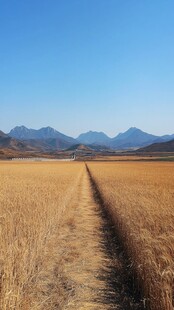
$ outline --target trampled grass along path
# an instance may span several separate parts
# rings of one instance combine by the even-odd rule
[[[116,238],[112,224],[105,213],[97,197],[97,195],[88,171],[85,167],[77,189],[77,192],[72,201],[68,211],[69,219],[63,229],[64,234],[61,238],[66,244],[66,253],[63,253],[65,276],[69,282],[69,298],[64,309],[89,309],[94,310],[101,309],[141,309],[140,303],[135,300],[128,284],[130,281],[129,274],[126,270],[127,266],[122,253],[122,249],[118,248],[118,242]]]
[[[96,206],[97,213],[101,220],[101,225],[100,229],[102,241],[102,249],[105,254],[106,258],[105,264],[106,264],[104,273],[102,273],[102,279],[104,280],[106,289],[105,290],[105,294],[102,298],[103,304],[107,304],[110,309],[116,309],[139,310],[144,309],[143,299],[141,301],[141,296],[137,289],[133,280],[133,275],[129,266],[130,262],[124,253],[124,250],[116,231],[114,223],[107,209],[106,204],[103,200],[101,195],[87,165],[86,164],[86,169],[88,176],[90,184],[89,184],[91,192],[92,198]]]
[[[69,292],[69,296],[63,309],[92,309],[90,310],[99,309],[107,309],[107,305],[103,305],[103,297],[107,288],[105,281],[101,277],[101,271],[105,273],[105,269],[108,264],[107,262],[107,258],[103,250],[101,229],[102,220],[98,213],[97,206],[93,198],[89,178],[84,165],[84,169],[76,191],[73,196],[70,204],[67,210],[66,221],[61,229],[63,233],[59,238],[58,242],[66,244],[62,249],[64,248],[62,255],[64,274],[68,284],[67,289]]]

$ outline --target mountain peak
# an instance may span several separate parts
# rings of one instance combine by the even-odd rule
[[[138,128],[133,126],[134,127],[130,127],[128,130],[134,131],[138,129],[139,130]]]
[[[57,132],[56,129],[53,128],[49,126],[45,127],[43,127],[39,129],[39,131],[50,132],[48,133],[53,133]]]
[[[134,127],[130,127],[126,132],[132,133],[136,131],[143,131],[139,129],[140,128]]]
[[[45,126],[47,127],[43,127],[40,129],[44,129],[56,131],[55,129],[49,126]]]
[[[25,137],[26,136],[29,134],[30,130],[31,129],[29,129],[23,125],[19,126],[17,126],[12,129],[8,134],[10,137],[23,140]]]
[[[114,139],[113,137],[114,141],[116,139],[122,139],[124,136],[124,138],[127,137],[137,131],[141,131],[141,130],[135,127],[130,127],[127,131],[119,133]]]
[[[89,129],[88,133],[103,133],[101,131],[99,132],[100,131],[90,130]]]
[[[110,139],[106,134],[102,132],[92,131],[88,131],[88,132],[80,134],[78,138],[77,139],[80,143],[85,144],[92,144],[105,145],[109,144]]]
[[[57,140],[56,144],[59,141],[63,141],[62,144],[62,145],[67,143],[68,146],[76,143],[76,140],[61,133],[57,131],[53,128],[49,126],[38,129],[39,130],[33,129],[29,129],[24,126],[17,126],[11,130],[9,134],[10,137],[20,140],[43,140],[50,139]]]
[[[30,130],[28,128],[23,125],[19,126],[15,126],[11,131],[20,130]]]

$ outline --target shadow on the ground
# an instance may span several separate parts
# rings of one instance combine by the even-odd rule
[[[103,225],[101,233],[102,235],[103,242],[101,245],[106,254],[106,256],[108,259],[108,264],[107,269],[101,270],[99,278],[106,282],[107,289],[103,291],[102,298],[99,302],[106,304],[108,309],[129,310],[145,310],[141,296],[141,292],[139,292],[137,288],[136,283],[133,278],[133,272],[130,266],[130,262],[119,239],[119,235],[116,230],[116,228],[109,213],[106,205],[101,195],[95,182],[92,177],[88,167],[86,164],[86,168],[90,178],[94,198],[96,202],[99,207],[97,211],[100,215],[102,219]]]

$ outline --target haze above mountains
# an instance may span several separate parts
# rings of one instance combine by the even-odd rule
[[[154,143],[160,143],[169,141],[174,139],[174,134],[170,135],[158,136],[147,133],[133,126],[123,133],[119,134],[113,138],[108,137],[105,133],[101,132],[91,131],[81,134],[75,139],[64,134],[50,127],[45,127],[38,130],[34,129],[29,129],[24,126],[16,126],[7,135],[0,131],[0,147],[16,149],[22,150],[41,151],[52,151],[64,149],[67,149],[74,145],[83,144],[91,147],[92,148],[98,147],[102,148],[107,148],[115,150],[119,150],[134,149],[144,147],[150,145]]]

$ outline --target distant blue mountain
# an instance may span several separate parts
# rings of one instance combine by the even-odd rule
[[[8,135],[19,140],[37,140],[56,139],[62,139],[62,140],[67,142],[72,145],[77,143],[77,141],[73,138],[65,135],[59,132],[53,128],[48,126],[49,127],[44,127],[38,130],[34,129],[28,129],[27,127],[23,126],[16,126],[16,127],[12,129]]]
[[[77,139],[67,136],[50,127],[44,127],[38,130],[34,129],[29,129],[24,126],[18,126],[13,128],[8,135],[9,136],[18,140],[22,140],[35,147],[39,146],[40,148],[47,149],[65,149],[77,144],[92,145],[99,147],[103,147],[118,150],[123,150],[127,149],[144,147],[153,143],[159,143],[168,141],[174,139],[174,134],[170,135],[158,136],[147,133],[135,127],[131,127],[126,131],[122,133],[119,133],[116,137],[112,138],[109,137],[103,132],[90,131],[85,133],[80,134]]]
[[[149,145],[156,142],[163,142],[171,140],[174,135],[170,135],[162,136],[162,137],[154,135],[144,132],[141,130],[135,127],[131,127],[126,131],[122,133],[119,133],[116,137],[112,138],[108,137],[105,133],[101,132],[91,131],[81,134],[77,139],[80,143],[86,144],[90,145],[88,144],[102,145],[106,147],[109,147],[116,150],[124,149],[137,148]]]
[[[116,137],[112,138],[112,141],[117,140],[122,140],[127,138],[131,135],[135,133],[135,132],[140,129],[137,129],[136,127],[132,127],[130,128],[126,131],[122,133],[119,133]]]
[[[105,146],[109,145],[110,141],[110,138],[104,133],[103,132],[89,131],[90,132],[80,134],[78,138],[76,140],[81,143],[89,145],[88,144],[104,145]]]
[[[151,134],[149,134],[135,127],[131,127],[131,128],[126,131],[126,132],[118,134],[115,138],[112,139],[111,144],[112,148],[117,149],[136,148],[147,145],[152,143],[157,139],[159,139],[159,137]]]

